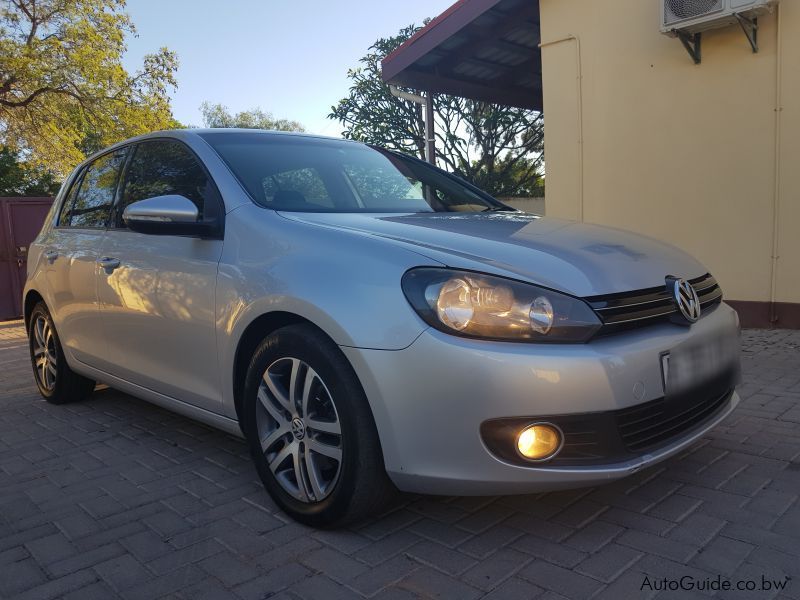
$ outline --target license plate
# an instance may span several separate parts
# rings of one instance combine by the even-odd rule
[[[676,394],[704,384],[725,373],[731,372],[738,381],[740,342],[737,334],[727,335],[703,335],[678,345],[668,352],[661,354],[661,365],[665,394]]]

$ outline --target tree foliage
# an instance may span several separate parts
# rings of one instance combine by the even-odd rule
[[[0,147],[0,197],[5,196],[15,197],[20,196],[53,196],[58,192],[59,183],[52,173],[40,167],[32,166],[20,161],[16,152],[9,148]]]
[[[126,0],[0,0],[0,143],[19,152],[33,165],[43,165],[57,173],[65,174],[89,152],[133,135],[177,125],[170,112],[168,90],[176,85],[177,56],[165,48],[145,57],[140,70],[130,74],[122,66],[126,35],[135,34],[134,25],[124,10]]]
[[[275,119],[272,114],[257,108],[232,114],[227,107],[221,104],[211,104],[207,102],[203,102],[200,108],[202,114],[204,127],[217,128],[235,128],[260,129],[304,132],[305,128],[302,124],[296,121],[285,119]]]
[[[495,105],[437,93],[434,98],[437,161],[439,165],[499,197],[540,195],[543,182],[543,120],[540,113],[524,109]],[[421,105],[393,96],[381,77],[381,60],[420,29],[412,25],[401,30],[396,36],[378,39],[361,59],[358,67],[347,71],[351,84],[348,96],[331,108],[329,118],[337,120],[345,127],[342,136],[412,154],[424,159],[424,113]]]

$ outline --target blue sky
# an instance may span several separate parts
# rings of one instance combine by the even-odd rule
[[[298,120],[311,132],[339,136],[342,126],[326,118],[331,105],[346,95],[349,85],[346,74],[377,38],[391,35],[410,23],[420,24],[425,17],[434,17],[445,10],[455,0],[226,0],[128,0],[127,10],[136,25],[139,37],[129,39],[125,66],[132,71],[139,66],[144,55],[165,46],[178,53],[181,65],[177,75],[179,84],[172,103],[175,117],[184,124],[202,125],[198,106],[205,100],[226,105],[233,111],[259,107],[280,117]]]

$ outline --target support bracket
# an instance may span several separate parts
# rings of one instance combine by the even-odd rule
[[[759,49],[758,40],[758,17],[749,18],[738,13],[734,13],[734,14],[750,44],[754,53],[758,53]]]
[[[673,33],[678,37],[695,64],[700,64],[702,59],[701,47],[702,39],[702,33],[689,34],[689,33],[679,30],[673,30]]]

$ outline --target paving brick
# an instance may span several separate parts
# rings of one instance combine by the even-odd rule
[[[690,516],[679,525],[670,531],[667,537],[672,540],[688,544],[697,547],[701,547],[705,545],[719,533],[726,524],[724,520],[702,514],[695,514]]]
[[[353,557],[369,565],[374,566],[378,565],[392,558],[418,542],[421,538],[414,534],[404,531],[399,531],[382,538],[353,554]]]
[[[10,598],[23,591],[44,583],[47,579],[45,574],[34,559],[23,559],[9,564],[3,565],[0,577],[0,598]]]
[[[675,522],[681,522],[698,508],[702,504],[701,500],[676,493],[668,497],[653,507],[653,508],[646,513],[650,516]]]
[[[40,565],[48,565],[71,556],[75,553],[75,549],[63,534],[58,533],[27,542],[25,546],[30,553]]]
[[[244,561],[227,553],[220,553],[200,561],[196,564],[202,569],[223,583],[226,587],[232,587],[255,578],[260,575],[260,570]]]
[[[464,573],[462,579],[473,586],[486,591],[492,590],[516,573],[532,560],[530,556],[509,548],[499,550]]]
[[[214,555],[223,551],[224,547],[218,542],[213,540],[205,540],[178,550],[173,551],[166,555],[149,562],[147,566],[151,571],[157,575],[163,575],[189,564],[195,563]]]
[[[421,563],[451,575],[456,575],[462,572],[476,564],[475,559],[458,551],[452,550],[440,544],[427,541],[422,541],[408,549],[405,553],[408,556]]]
[[[347,556],[328,547],[324,547],[301,556],[300,561],[307,567],[317,572],[320,572],[337,581],[346,582],[354,578],[368,570],[368,567],[354,559]]]
[[[603,584],[593,579],[564,568],[546,562],[538,559],[520,571],[520,576],[528,580],[534,584],[547,590],[553,591],[573,600],[581,600],[590,598],[603,588]]]
[[[526,534],[515,528],[506,526],[501,524],[493,527],[469,539],[458,547],[459,551],[477,558],[482,558],[491,554],[497,550],[510,544],[515,540]]]
[[[234,588],[235,594],[245,600],[260,600],[267,597],[296,583],[312,576],[314,572],[299,564],[291,563],[275,569],[267,574],[251,580]],[[339,584],[331,586],[332,590]]]
[[[145,569],[139,561],[129,554],[124,554],[108,560],[95,564],[94,569],[102,580],[118,592],[124,589],[145,583],[152,578],[152,573]]]
[[[204,580],[195,583],[179,591],[177,596],[182,600],[228,600],[234,595],[220,583],[211,577],[209,577]]]
[[[115,597],[115,593],[108,585],[103,582],[95,582],[86,586],[68,593],[63,596],[63,600],[106,600]]]
[[[458,527],[474,533],[481,533],[498,524],[512,514],[513,510],[509,507],[498,502],[493,502],[470,514],[457,523]]]
[[[127,600],[150,600],[175,593],[192,585],[204,577],[204,572],[194,565],[189,565],[180,568],[166,575],[155,577],[144,583],[121,591],[121,596]]]
[[[409,531],[437,543],[452,547],[458,546],[473,535],[468,532],[428,518],[424,518],[415,522],[410,526]]]
[[[697,553],[697,547],[684,543],[651,534],[646,532],[636,531],[626,531],[617,541],[619,544],[633,548],[647,553],[685,563]]]
[[[609,509],[608,505],[599,503],[585,498],[573,504],[553,517],[553,521],[560,523],[573,528],[582,528]]]
[[[627,571],[599,593],[593,600],[617,600],[631,598],[646,600],[656,597],[660,592],[646,588],[642,589],[642,585],[646,575],[633,568]]]
[[[596,552],[619,536],[625,530],[622,527],[601,521],[595,521],[575,533],[565,540],[565,544],[571,547],[584,552]]]
[[[388,560],[352,579],[347,585],[361,594],[368,596],[372,596],[390,585],[397,582],[419,567],[417,563],[411,559],[405,556],[396,556],[395,558]]]
[[[525,535],[513,543],[514,548],[533,556],[549,562],[569,568],[573,567],[586,558],[586,553],[570,548],[567,545],[554,543],[537,537],[532,535]]]
[[[397,586],[422,597],[461,600],[471,600],[479,597],[483,593],[477,589],[462,582],[456,578],[448,576],[428,567],[421,567],[400,581]]]
[[[561,542],[575,532],[575,529],[543,518],[526,514],[516,514],[503,523],[506,527],[517,529],[548,540],[554,542]]]
[[[83,570],[43,583],[15,596],[15,600],[48,600],[61,597],[67,594],[87,586],[97,581],[97,576],[92,572],[88,570]]]
[[[516,577],[512,577],[501,584],[495,589],[487,595],[483,596],[483,600],[506,600],[510,599],[519,600],[528,600],[541,597],[544,591],[544,589],[520,578]]]
[[[360,598],[360,596],[355,592],[322,575],[317,575],[304,579],[292,587],[291,590],[293,597],[299,597],[304,600],[334,600]]]
[[[611,544],[600,551],[590,556],[575,567],[575,571],[606,583],[610,583],[632,566],[643,556],[642,552],[616,544]]]
[[[146,562],[165,555],[174,550],[174,548],[164,541],[162,537],[151,531],[142,531],[121,539],[120,543],[141,562]]]
[[[63,560],[54,563],[45,568],[53,577],[62,577],[70,573],[89,568],[108,559],[122,555],[125,551],[123,547],[117,543],[113,543],[95,548],[95,549],[77,554]]]
[[[674,522],[648,515],[616,508],[613,508],[602,515],[601,520],[622,526],[623,527],[647,532],[659,535],[664,534],[675,526]]]
[[[335,531],[325,530],[321,530],[310,534],[317,540],[330,547],[345,554],[351,555],[362,549],[371,545],[372,541],[364,536],[353,532],[337,530]]]

